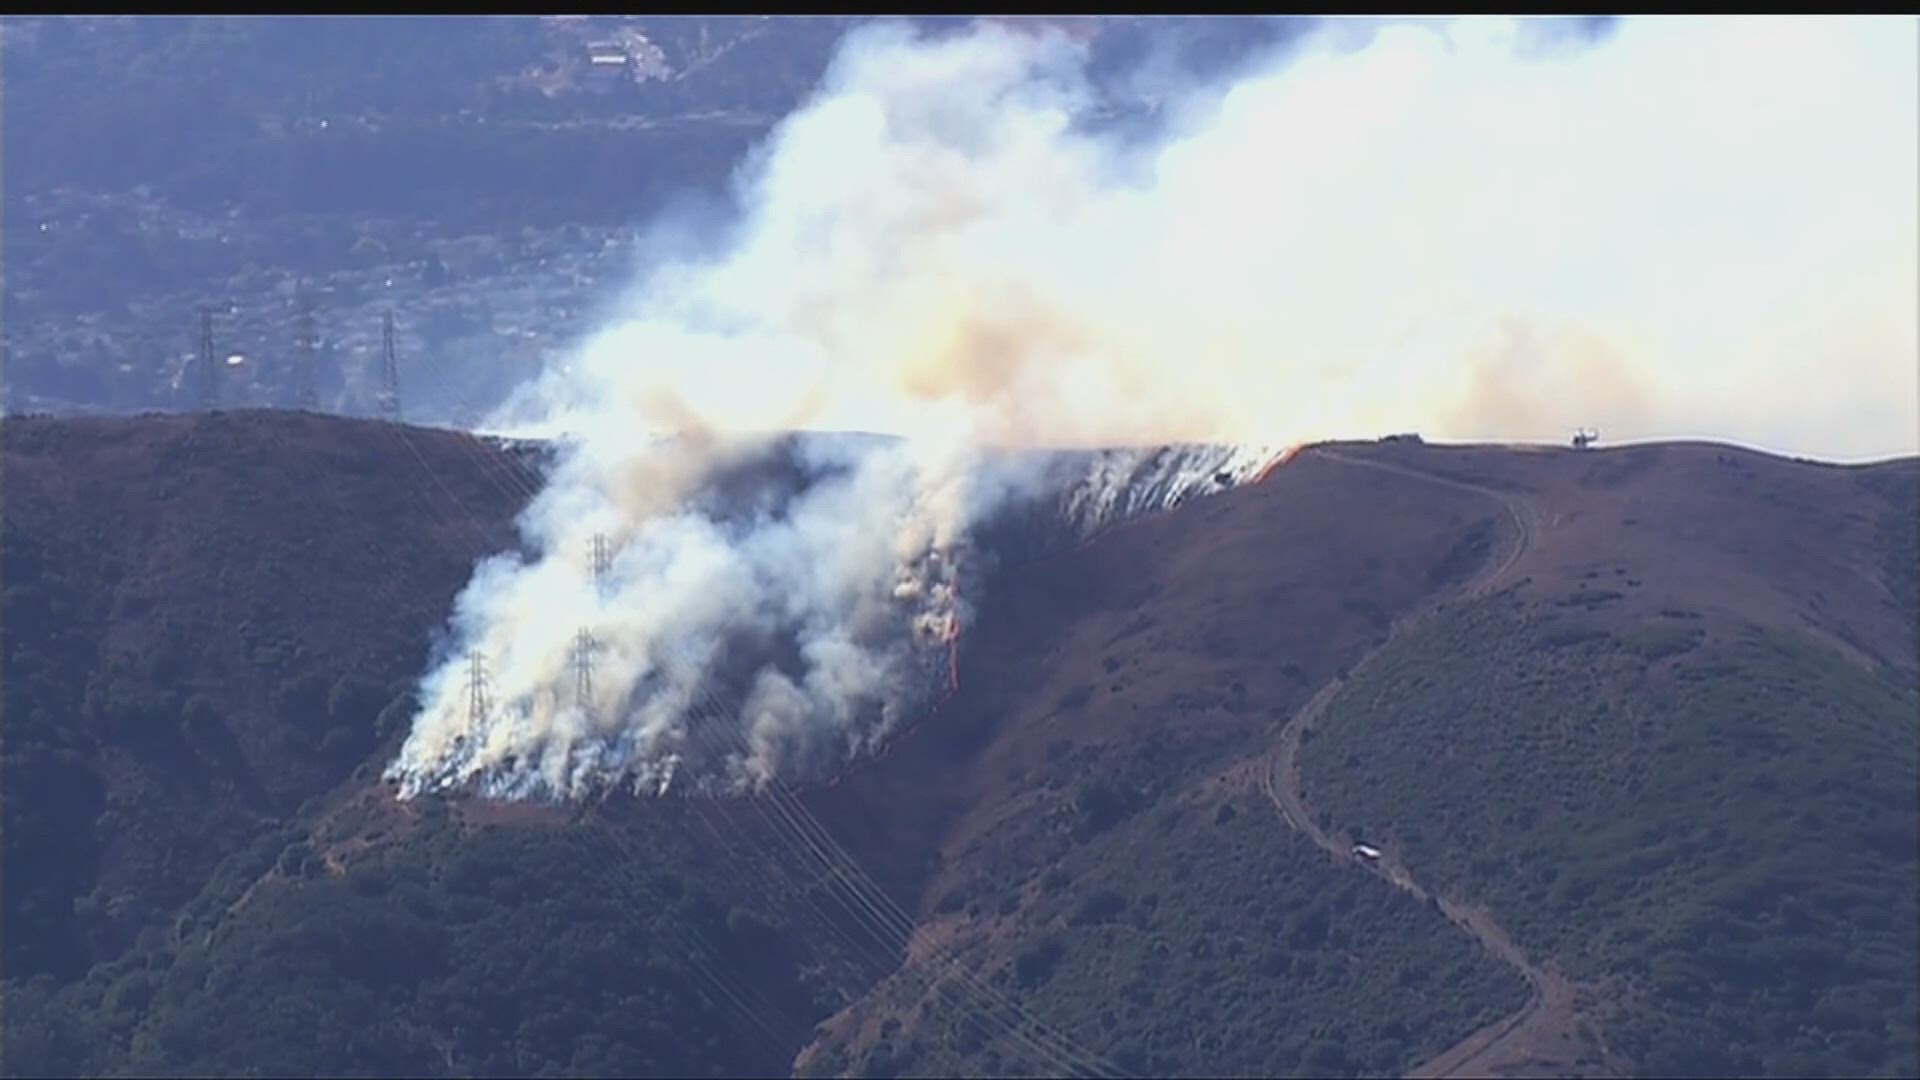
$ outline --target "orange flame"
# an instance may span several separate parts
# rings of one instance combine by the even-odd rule
[[[957,696],[960,686],[958,655],[958,640],[962,631],[957,613],[949,622],[943,634],[943,641],[948,653],[948,691],[930,709],[909,726],[917,728],[921,723],[942,711]],[[1286,449],[1265,465],[1252,482],[1256,484],[1264,482],[1275,469],[1291,460],[1305,445],[1297,444]],[[1170,511],[1160,511],[1124,521],[1089,538],[1077,545],[1076,550],[1083,549],[1114,531]],[[961,593],[959,576],[956,569],[953,590],[957,608]],[[879,756],[884,757],[894,751],[896,745],[890,744],[879,750]],[[825,784],[829,788],[836,787],[844,774],[837,774]]]
[[[1262,468],[1252,483],[1257,485],[1265,482],[1276,469],[1287,463],[1303,448],[1303,444],[1294,444],[1284,450]]]
[[[948,653],[948,692],[930,711],[937,714],[958,692],[960,687],[958,657],[958,641],[961,631],[960,621],[957,614],[948,622],[943,641]],[[1304,448],[1304,444],[1293,444],[1278,454],[1262,468],[1252,481],[1255,485],[1264,483],[1274,471],[1291,460]],[[1170,511],[1163,510],[1121,523],[1132,524]],[[957,572],[954,579],[954,595],[957,603],[961,595],[959,577]],[[1085,548],[1101,536],[1097,534],[1076,545],[1076,549]]]

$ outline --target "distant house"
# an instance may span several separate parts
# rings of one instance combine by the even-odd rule
[[[1416,433],[1400,433],[1384,436],[1380,441],[1387,443],[1413,443],[1418,444],[1423,442],[1422,437]]]

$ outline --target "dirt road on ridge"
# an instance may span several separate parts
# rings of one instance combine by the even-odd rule
[[[1411,877],[1394,851],[1385,851],[1371,867],[1388,880],[1424,903],[1431,899],[1454,924],[1473,936],[1480,945],[1527,980],[1530,1000],[1517,1012],[1479,1030],[1414,1071],[1415,1077],[1605,1074],[1605,1054],[1579,1019],[1579,989],[1548,964],[1534,964],[1486,909],[1432,893]],[[1347,678],[1337,676],[1322,687],[1286,724],[1260,780],[1263,791],[1285,821],[1340,863],[1356,863],[1350,839],[1321,828],[1304,798],[1298,758],[1302,737],[1344,687]],[[1347,466],[1385,471],[1474,493],[1500,502],[1512,525],[1503,552],[1445,600],[1478,599],[1507,584],[1520,560],[1537,542],[1542,520],[1538,507],[1514,494],[1408,467],[1315,448],[1305,451]],[[1438,605],[1430,602],[1395,620],[1385,641],[1353,666],[1357,672],[1383,647],[1424,620]]]

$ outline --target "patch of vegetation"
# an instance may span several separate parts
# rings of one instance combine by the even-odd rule
[[[444,821],[336,876],[320,873],[267,883],[229,915],[234,885],[258,868],[270,844],[236,857],[183,919],[195,928],[174,941],[153,941],[63,990],[47,982],[12,984],[6,997],[8,1075],[771,1075],[785,1072],[794,1047],[838,1001],[800,974],[818,961],[789,920],[796,897],[750,893],[726,882],[724,869],[695,860],[676,839],[671,806],[626,838],[600,826],[554,829],[487,828],[464,836]]]
[[[1432,568],[1429,573],[1430,584],[1437,589],[1463,580],[1486,561],[1492,551],[1496,536],[1495,520],[1488,516],[1479,520],[1464,534]]]
[[[1621,644],[1630,652],[1649,662],[1656,661],[1688,652],[1698,647],[1705,640],[1706,632],[1695,626],[1676,626],[1653,623],[1635,629],[1621,637]]]
[[[1622,599],[1624,594],[1615,590],[1589,588],[1583,583],[1576,591],[1559,599],[1557,604],[1562,607],[1581,607],[1590,610],[1615,601]]]
[[[1910,466],[1872,468],[1861,475],[1862,482],[1882,497],[1886,505],[1876,520],[1875,535],[1883,580],[1894,605],[1905,614],[1920,611],[1920,469]],[[1907,625],[1915,631],[1907,643],[1906,655],[1912,659],[1915,646],[1920,644],[1920,625],[1909,619]]]
[[[117,956],[199,891],[223,859],[294,818],[303,803],[345,779],[405,723],[405,695],[427,660],[430,639],[486,542],[506,546],[521,496],[501,480],[502,458],[446,432],[407,435],[418,459],[400,447],[397,434],[361,422],[284,414],[225,413],[205,416],[63,421],[9,419],[4,426],[6,513],[0,520],[6,633],[0,666],[6,732],[0,774],[5,828],[0,834],[1,967],[9,980],[45,973],[64,983]],[[474,518],[450,520],[441,500],[451,492]],[[398,453],[406,471],[386,469]],[[391,479],[366,483],[358,471]]]
[[[1336,867],[1281,823],[1269,803],[1240,795],[1215,806],[1167,799],[1064,855],[1048,875],[1055,880],[1026,901],[1002,961],[983,970],[999,992],[1122,1069],[1141,1075],[1333,1076],[1399,1074],[1524,1003],[1525,986],[1434,910],[1362,870]],[[889,1060],[906,1075],[1028,1075],[1045,1065],[1005,1037],[988,1038],[972,1026],[951,1021],[910,1028],[911,1056]],[[918,982],[897,980],[879,990],[900,1014],[912,1015]],[[842,1059],[859,1055],[845,1047],[828,1047]]]
[[[1535,646],[1548,651],[1563,649],[1607,639],[1611,636],[1606,628],[1590,623],[1557,620],[1542,628]]]
[[[1874,675],[1793,635],[1748,627],[1712,632],[1658,622],[1555,646],[1555,624],[1496,601],[1448,612],[1392,645],[1354,675],[1301,758],[1316,803],[1348,831],[1391,837],[1416,875],[1487,903],[1527,949],[1556,959],[1577,978],[1618,977],[1626,1005],[1608,1040],[1649,1075],[1913,1075],[1920,1067],[1920,983],[1911,960],[1920,950],[1920,804],[1913,687]]]

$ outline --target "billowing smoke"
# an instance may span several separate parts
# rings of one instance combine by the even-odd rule
[[[680,776],[740,781],[828,766],[873,746],[938,692],[981,522],[1021,501],[1054,500],[1085,527],[1259,473],[1285,445],[1413,429],[1441,438],[1559,441],[1577,425],[1598,425],[1610,438],[1710,436],[1831,458],[1913,451],[1916,441],[1917,41],[1911,19],[1665,19],[1621,22],[1595,41],[1543,22],[1335,23],[1227,82],[1173,92],[1150,131],[1099,124],[1083,46],[1067,36],[996,26],[934,40],[884,26],[852,36],[822,88],[742,169],[738,217],[697,256],[662,260],[608,329],[515,397],[508,419],[568,433],[552,480],[521,521],[530,554],[483,563],[457,605],[445,662],[424,678],[422,714],[391,773],[407,791],[476,781],[495,794],[576,793],[617,778],[659,788]],[[876,438],[787,438],[791,431],[868,432]],[[611,560],[597,576],[587,551],[603,535]],[[1133,447],[1093,457],[1025,451]]]

